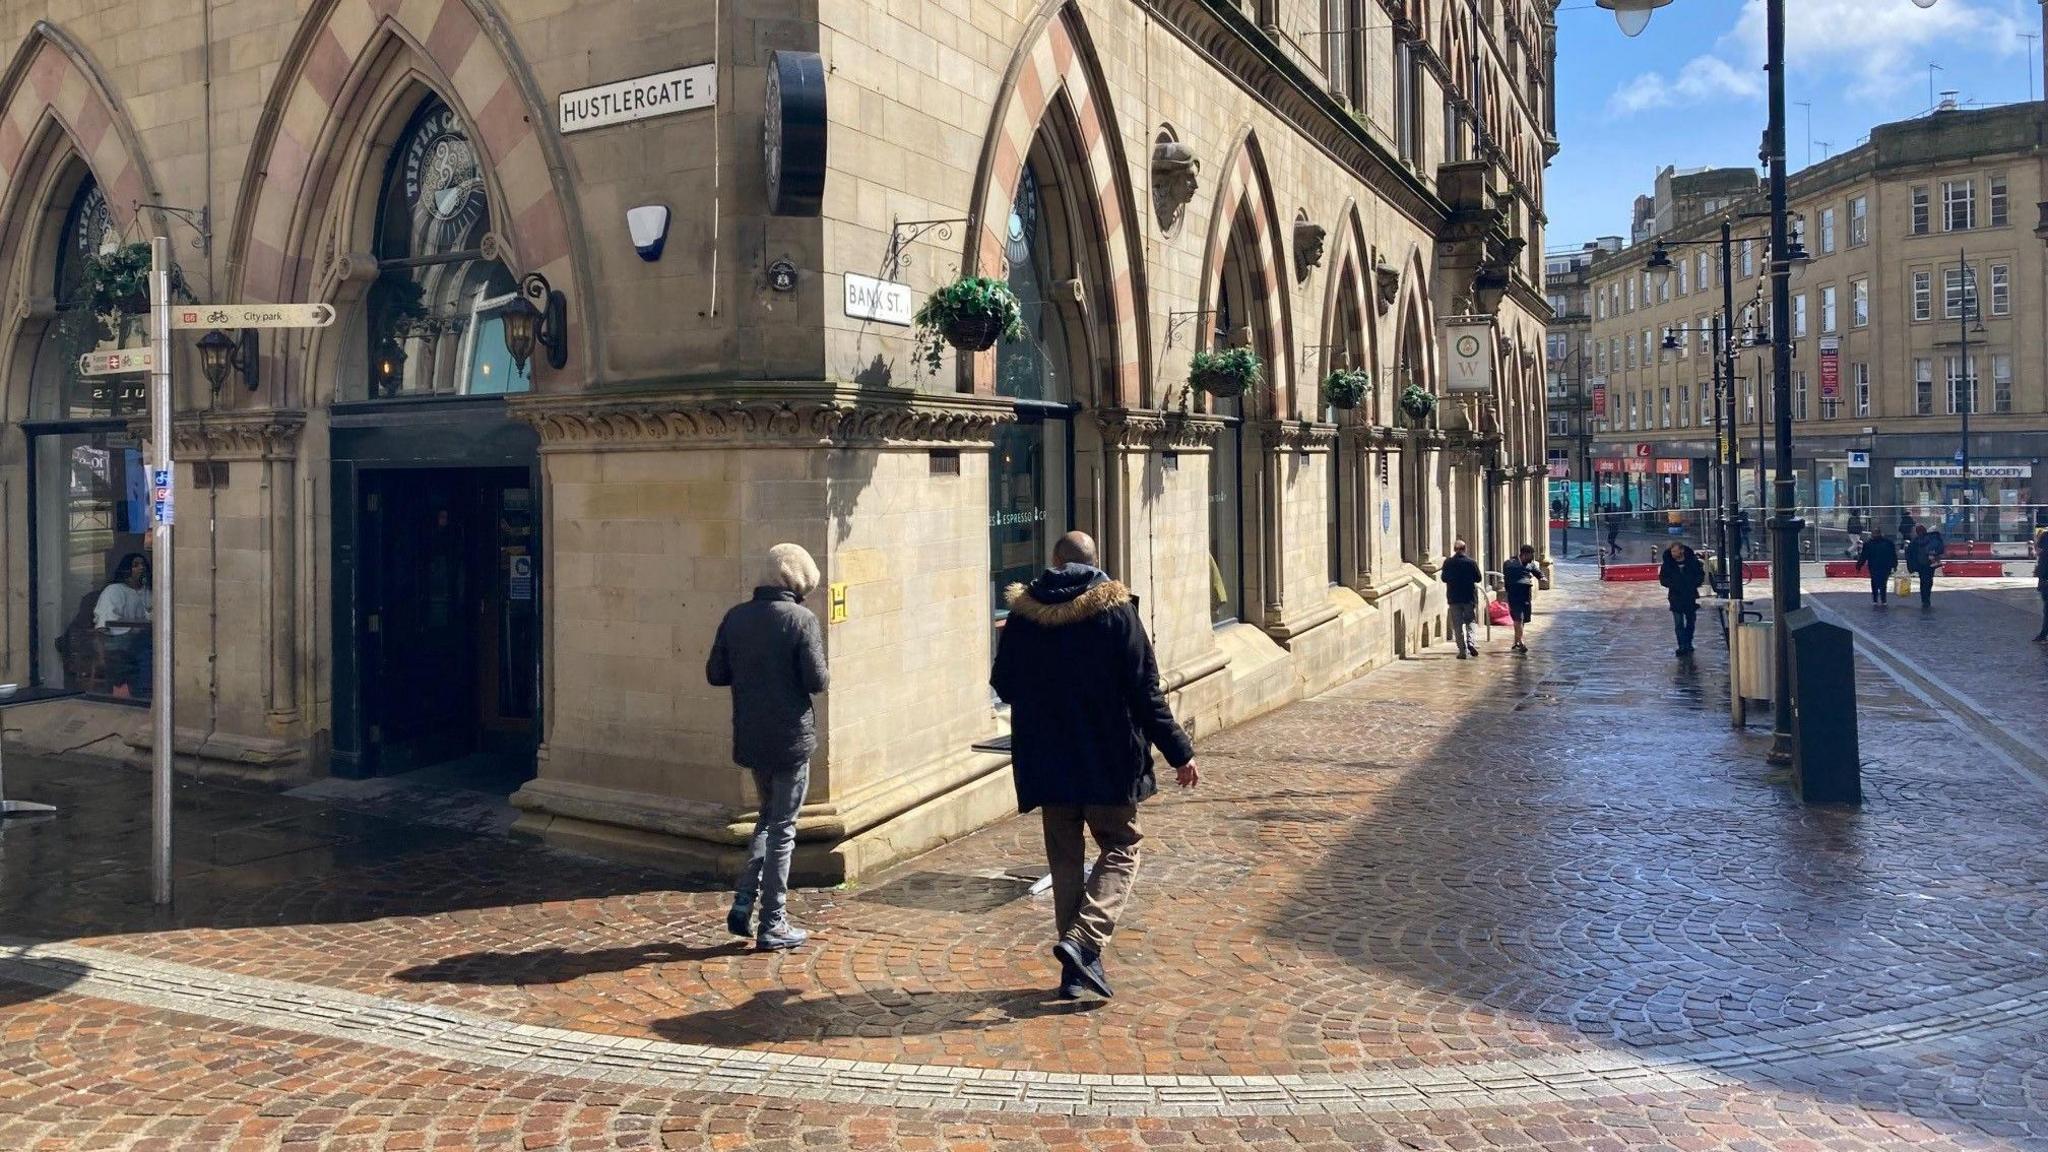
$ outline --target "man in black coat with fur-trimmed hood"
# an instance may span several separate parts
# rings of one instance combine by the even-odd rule
[[[1182,788],[1197,784],[1193,747],[1164,700],[1152,648],[1129,590],[1100,570],[1094,541],[1078,531],[1062,538],[1054,548],[1052,567],[1027,586],[1014,584],[1005,593],[1009,608],[995,662],[991,685],[1012,710],[1013,774],[1021,812],[1041,809],[1060,940],[1053,949],[1062,966],[1061,997],[1072,999],[1085,987],[1104,997],[1112,995],[1100,959],[1135,880],[1141,837],[1136,808],[1157,791],[1150,750],[1155,746],[1174,767]],[[1101,850],[1093,873],[1084,879],[1084,825]]]

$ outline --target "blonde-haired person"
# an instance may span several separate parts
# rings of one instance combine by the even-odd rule
[[[731,688],[733,713],[733,759],[752,772],[760,798],[759,815],[728,917],[728,930],[741,937],[754,936],[759,950],[776,951],[800,947],[809,935],[787,919],[786,898],[797,816],[804,802],[816,739],[812,697],[826,689],[828,677],[819,621],[801,602],[819,585],[820,573],[810,554],[797,544],[783,543],[770,548],[751,599],[729,610],[719,626],[706,668],[710,685]],[[759,932],[752,925],[758,896]]]

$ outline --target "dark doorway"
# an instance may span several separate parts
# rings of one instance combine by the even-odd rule
[[[528,468],[384,468],[355,471],[352,498],[354,540],[352,572],[353,610],[347,635],[338,631],[337,646],[352,641],[356,721],[354,733],[337,732],[335,773],[356,776],[388,776],[433,770],[454,786],[508,791],[532,775],[538,693],[538,554],[536,491]]]

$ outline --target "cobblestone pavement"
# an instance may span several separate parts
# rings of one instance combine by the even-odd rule
[[[500,840],[391,828],[377,820],[195,786],[184,791],[186,867],[178,912],[159,921],[141,903],[139,831],[117,793],[139,782],[72,768],[10,765],[10,788],[70,805],[79,815],[7,831],[0,845],[0,1148],[860,1147],[1135,1148],[1169,1144],[1349,1148],[2048,1148],[2048,861],[2040,847],[2048,796],[1875,665],[1861,669],[1868,802],[1860,812],[1800,808],[1764,772],[1761,736],[1728,729],[1719,638],[1677,662],[1657,589],[1594,585],[1575,574],[1546,603],[1533,655],[1455,662],[1446,647],[1202,743],[1203,788],[1150,805],[1140,895],[1111,953],[1118,999],[1067,1006],[1049,998],[1048,904],[1002,874],[1037,857],[1035,824],[1013,820],[848,890],[795,897],[816,944],[788,957],[754,956],[722,937],[721,893]]]

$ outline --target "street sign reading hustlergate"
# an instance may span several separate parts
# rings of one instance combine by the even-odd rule
[[[333,306],[326,303],[238,303],[210,305],[180,306],[172,308],[172,329],[319,328],[330,326],[336,317]]]
[[[87,353],[80,356],[78,366],[80,374],[88,377],[150,371],[154,365],[154,358],[151,350],[146,347]]]

